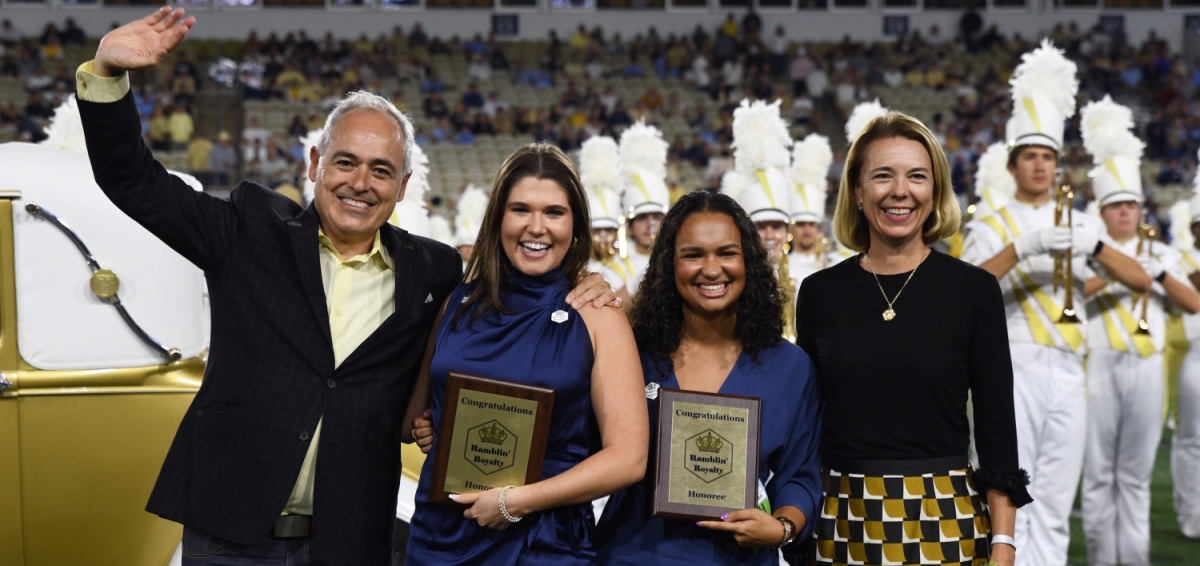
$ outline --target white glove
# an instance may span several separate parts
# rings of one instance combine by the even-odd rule
[[[1165,272],[1165,268],[1160,260],[1154,257],[1148,257],[1144,255],[1139,255],[1137,259],[1139,263],[1148,275],[1153,279],[1157,280]]]
[[[1075,227],[1072,237],[1072,252],[1075,257],[1090,257],[1096,249],[1100,236],[1097,230],[1079,227]]]
[[[1017,238],[1013,243],[1018,262],[1032,256],[1063,252],[1072,244],[1070,229],[1065,227],[1053,227],[1038,230]]]

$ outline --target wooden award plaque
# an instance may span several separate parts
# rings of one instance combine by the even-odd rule
[[[653,516],[692,520],[715,520],[728,511],[754,508],[757,502],[758,467],[761,400],[756,398],[665,389],[660,389],[655,482],[653,508]]]
[[[470,493],[508,486],[518,486],[540,481],[553,406],[554,389],[534,386],[501,380],[450,372],[441,418],[429,498],[432,502],[453,504],[448,494]]]

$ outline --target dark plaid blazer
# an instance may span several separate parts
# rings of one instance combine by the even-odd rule
[[[237,185],[227,201],[193,190],[158,164],[142,141],[139,116],[130,94],[117,103],[79,103],[96,183],[120,209],[205,272],[210,296],[212,329],[209,359],[202,385],[179,426],[146,509],[204,534],[244,545],[265,537],[287,502],[319,418],[324,418],[316,463],[313,528],[315,551],[331,566],[389,564],[400,471],[400,434],[403,417],[437,310],[462,277],[462,260],[455,249],[385,224],[380,238],[396,264],[395,312],[336,369],[319,260],[318,217],[314,207],[303,208],[266,187],[246,182]]]

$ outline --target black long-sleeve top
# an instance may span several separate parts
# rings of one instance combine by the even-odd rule
[[[881,315],[888,306],[872,273],[861,267],[859,255],[805,278],[800,290],[797,313],[798,344],[814,359],[826,407],[821,453],[825,460],[907,460],[966,456],[971,433],[966,410],[970,390],[980,468],[975,475],[982,488],[992,487],[1008,493],[1017,506],[1029,502],[1026,474],[1019,468],[1013,394],[1013,377],[1003,300],[997,279],[988,272],[932,250],[894,304],[896,318],[886,322]],[[888,298],[894,298],[910,273],[878,276]]]

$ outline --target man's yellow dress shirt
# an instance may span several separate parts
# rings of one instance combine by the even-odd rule
[[[378,231],[371,252],[343,260],[327,236],[319,229],[321,273],[325,291],[336,368],[394,312],[395,282],[395,271],[391,256],[382,248]],[[312,505],[316,456],[322,424],[318,423],[294,488],[284,509],[284,513],[312,515]]]

